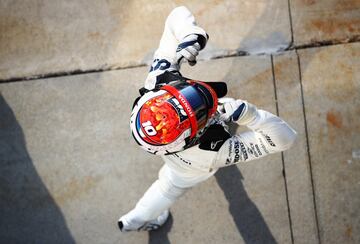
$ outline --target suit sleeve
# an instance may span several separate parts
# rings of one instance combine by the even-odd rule
[[[152,64],[151,63],[150,71],[144,85],[145,89],[152,90],[155,86],[155,84],[158,84],[156,77],[166,71],[173,72],[171,73],[179,74],[180,66],[178,63],[176,52],[177,49],[182,40],[187,36],[193,34],[197,34],[203,38],[199,38],[203,48],[206,44],[208,37],[206,33],[203,29],[196,25],[195,19],[191,12],[185,7],[181,6],[174,9],[172,11],[167,18],[165,24],[163,33],[160,42],[158,49],[155,51]]]
[[[163,33],[160,42],[158,49],[155,51],[154,58],[159,60],[164,59],[170,62],[172,68],[179,69],[178,65],[176,63],[176,50],[180,41],[190,34],[197,34],[202,36],[207,39],[207,35],[205,31],[200,27],[196,25],[195,17],[191,13],[186,7],[182,6],[174,9],[169,15],[166,20]]]
[[[214,168],[218,168],[242,162],[245,162],[257,159],[273,153],[281,152],[289,149],[296,139],[296,132],[285,121],[269,112],[262,110],[257,110],[257,114],[255,120],[248,124],[247,126],[250,130],[233,136],[226,141],[221,147],[217,154],[216,158],[214,161]]]

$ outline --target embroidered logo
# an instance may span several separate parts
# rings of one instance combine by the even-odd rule
[[[210,147],[213,151],[214,150],[219,142],[222,142],[224,140],[219,140],[215,142],[211,142]]]

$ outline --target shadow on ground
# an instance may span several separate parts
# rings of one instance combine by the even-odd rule
[[[164,225],[159,229],[155,231],[150,231],[149,234],[149,240],[148,244],[169,244],[171,243],[168,237],[168,234],[171,230],[173,223],[173,218],[171,214],[172,213],[170,213],[169,217]]]
[[[242,181],[243,178],[239,169],[234,165],[220,169],[215,175],[216,179],[226,198],[229,203],[229,211],[231,214],[238,230],[242,237],[245,243],[265,243],[272,244],[276,242],[258,208],[250,198],[244,188]]]
[[[26,143],[22,129],[17,120],[13,112],[1,94],[0,95],[0,231],[0,237],[1,243],[66,243],[70,244],[75,242],[67,226],[63,215],[59,208],[45,186],[38,174],[26,147]]]

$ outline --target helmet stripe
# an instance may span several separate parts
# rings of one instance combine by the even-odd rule
[[[195,114],[190,104],[182,94],[175,88],[171,86],[167,85],[164,86],[159,88],[168,92],[176,98],[182,106],[187,114],[190,121],[191,129],[191,133],[190,138],[192,138],[196,136],[198,126]]]

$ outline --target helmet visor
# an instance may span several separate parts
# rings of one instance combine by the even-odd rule
[[[197,81],[189,80],[186,82],[182,81],[178,81],[174,82],[169,85],[164,86],[160,89],[167,91],[175,97],[179,101],[186,113],[189,118],[191,125],[191,138],[195,136],[198,130],[202,129],[206,124],[209,118],[215,113],[217,105],[217,97],[215,91],[209,86],[204,83]]]

